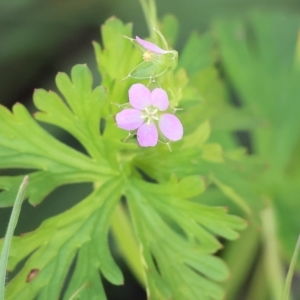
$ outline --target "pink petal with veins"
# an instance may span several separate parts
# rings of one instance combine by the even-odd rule
[[[145,123],[138,129],[137,134],[137,138],[140,145],[144,147],[154,146],[157,144],[158,140],[158,132],[156,127],[154,123],[150,123],[149,125],[146,123]]]
[[[156,88],[152,91],[151,96],[151,102],[153,106],[157,108],[161,111],[163,111],[167,109],[169,105],[168,95],[167,95],[166,91],[160,88]]]
[[[142,39],[137,36],[136,37],[136,41],[147,50],[151,51],[152,52],[159,54],[164,54],[169,52],[167,51],[162,49],[156,45],[150,42],[146,41]]]
[[[166,136],[169,140],[173,141],[177,141],[181,139],[183,135],[183,127],[179,119],[173,115],[171,114],[163,114],[160,118],[159,123],[159,127],[164,136]]]
[[[140,110],[144,110],[145,108],[146,107],[151,105],[151,93],[149,89],[145,86],[143,84],[137,83],[139,84],[133,84],[130,88],[128,94],[129,92],[129,101],[132,106],[136,109]]]
[[[134,130],[138,128],[143,124],[144,120],[145,119],[141,118],[142,112],[136,109],[133,109],[129,108],[131,109],[126,109],[118,113],[117,112],[116,118],[117,126],[120,128],[127,130]]]

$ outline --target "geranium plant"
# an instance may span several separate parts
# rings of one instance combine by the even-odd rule
[[[88,66],[80,64],[73,67],[70,74],[58,73],[55,79],[57,91],[36,89],[33,98],[36,111],[32,116],[22,104],[15,104],[12,110],[0,106],[0,169],[24,169],[29,181],[25,196],[31,205],[37,205],[58,187],[68,184],[93,183],[93,191],[78,204],[63,212],[44,221],[36,230],[13,238],[8,261],[8,272],[22,265],[6,286],[5,300],[56,299],[107,299],[101,277],[115,285],[126,284],[126,279],[111,252],[111,238],[117,246],[125,262],[145,290],[148,298],[156,300],[222,299],[236,294],[259,245],[259,231],[264,238],[264,261],[270,269],[267,283],[274,296],[282,293],[283,279],[276,241],[275,221],[272,197],[277,190],[270,187],[270,182],[284,182],[286,157],[276,161],[277,154],[269,158],[266,150],[255,162],[233,140],[231,132],[241,128],[252,130],[265,125],[263,118],[269,117],[270,111],[266,109],[258,116],[254,116],[261,104],[247,100],[247,109],[235,107],[226,100],[227,92],[216,67],[215,37],[191,35],[180,53],[173,49],[172,28],[178,23],[171,17],[157,21],[154,2],[143,0],[142,4],[149,27],[150,37],[132,37],[132,26],[112,17],[102,27],[102,43],[93,42],[101,83],[95,82]],[[228,44],[233,35],[227,35],[231,28],[218,24],[216,28],[219,50],[226,64],[234,61],[236,65],[227,68],[240,88],[250,77],[236,77],[233,68],[244,68],[232,53]],[[23,175],[0,176],[0,203],[2,207],[12,206]],[[51,124],[71,134],[84,147],[81,152],[58,140],[43,128],[39,122]],[[274,179],[264,168],[264,159],[281,174]],[[263,134],[253,131],[258,142],[265,133],[270,143],[274,136],[267,129]],[[245,243],[251,247],[251,251],[242,250]],[[298,137],[293,136],[293,142],[288,144],[290,150]],[[242,276],[239,265],[246,269]]]

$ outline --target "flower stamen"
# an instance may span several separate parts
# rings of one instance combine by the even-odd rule
[[[154,120],[158,121],[159,119],[160,118],[156,115],[158,111],[159,110],[155,108],[151,109],[151,107],[145,107],[144,111],[145,113],[141,115],[142,120],[143,119],[147,119],[146,123],[148,124],[146,125],[150,125],[153,120]]]
[[[144,52],[143,56],[143,60],[147,62],[150,62],[152,58],[152,52],[148,50],[145,52]]]

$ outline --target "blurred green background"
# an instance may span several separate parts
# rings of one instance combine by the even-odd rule
[[[91,43],[94,39],[100,41],[100,26],[108,18],[114,15],[126,22],[133,22],[133,33],[142,36],[148,35],[145,20],[138,0],[1,0],[0,5],[0,104],[10,107],[17,102],[23,102],[34,112],[31,101],[33,90],[40,87],[47,89],[54,89],[54,77],[59,70],[69,73],[72,66],[78,63],[87,63],[98,83],[100,80]],[[179,36],[175,49],[181,50],[190,33],[195,30],[202,33],[212,28],[212,24],[217,20],[222,19],[229,20],[236,17],[244,19],[253,11],[259,11],[278,14],[300,21],[300,1],[285,0],[263,1],[238,0],[234,1],[224,0],[157,0],[157,7],[159,18],[168,13],[174,14],[179,21]],[[63,187],[51,194],[47,200],[35,208],[25,203],[17,230],[17,234],[33,230],[46,218],[66,209],[82,199],[90,190],[91,186],[85,184],[75,186]],[[144,293],[128,272],[124,266],[126,282],[124,287],[113,288],[107,284],[108,299],[124,299],[125,292],[127,299],[145,299]],[[51,126],[46,127],[60,139],[80,149],[79,144],[71,137]],[[10,212],[9,208],[0,210],[0,236],[3,236]],[[280,32],[289,32],[289,23],[281,22]],[[229,79],[223,74],[225,82]],[[233,90],[233,101],[240,101],[235,99]],[[118,257],[117,249],[115,256]]]
[[[143,35],[147,33],[145,22],[138,0],[112,0],[108,1],[98,0],[16,0],[2,0],[0,4],[0,36],[1,40],[0,53],[0,81],[1,103],[7,105],[29,98],[34,88],[42,85],[51,87],[51,81],[58,71],[68,71],[74,63],[87,62],[93,68],[94,64],[91,43],[93,39],[99,40],[99,27],[107,18],[114,15],[126,22],[134,22],[134,34]],[[252,10],[282,11],[295,14],[300,8],[300,2],[289,0],[260,1],[256,0],[238,0],[234,1],[224,0],[158,0],[157,5],[159,17],[169,13],[174,14],[178,19],[180,24],[179,41],[176,49],[181,49],[182,44],[193,29],[202,32],[208,29],[212,21],[219,18],[231,18],[235,16],[243,16]]]

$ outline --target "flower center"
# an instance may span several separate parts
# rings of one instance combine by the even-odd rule
[[[150,62],[152,58],[152,54],[148,49],[145,53],[144,51],[143,57],[144,61],[149,62]]]
[[[159,117],[157,115],[158,109],[151,107],[145,107],[144,113],[140,116],[142,117],[140,118],[147,119],[147,125],[151,125],[149,124],[154,120],[158,121],[159,119]]]

